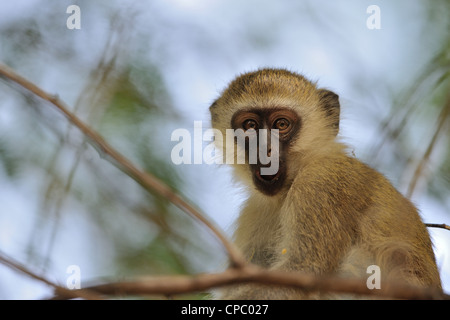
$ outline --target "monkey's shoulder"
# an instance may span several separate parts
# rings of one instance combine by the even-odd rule
[[[381,183],[383,184],[387,182],[386,178],[379,172],[355,158],[339,153],[340,154],[335,154],[319,156],[314,159],[308,159],[307,164],[302,167],[298,174],[303,182],[307,181],[314,182],[314,181],[331,184],[346,184],[349,188],[353,184],[366,184]]]
[[[293,192],[290,194],[300,193],[306,197],[314,199],[314,201],[321,200],[321,203],[327,203],[337,209],[363,212],[370,208],[372,212],[379,212],[384,215],[391,215],[400,218],[405,215],[418,217],[417,210],[412,203],[399,192],[384,175],[357,159],[343,154],[337,155],[329,155],[318,158],[301,169],[294,181],[292,186]]]
[[[355,158],[343,154],[319,156],[313,161],[309,161],[298,173],[292,184],[291,188],[304,194],[313,197],[321,197],[337,199],[338,202],[345,202],[349,204],[357,202],[358,203],[367,205],[374,201],[380,201],[381,197],[386,194],[394,194],[399,197],[403,198],[387,179],[380,173],[366,164]]]

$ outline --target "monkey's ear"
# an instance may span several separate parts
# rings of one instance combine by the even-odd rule
[[[210,106],[209,108],[210,110],[216,107],[217,103],[217,100],[215,100]]]
[[[217,100],[215,100],[211,105],[209,108],[210,113],[211,115],[211,119],[212,121],[216,121],[217,117],[217,109],[216,111]]]
[[[339,96],[333,92],[322,88],[319,92],[321,106],[326,112],[327,116],[331,122],[336,136],[339,130],[340,109]]]

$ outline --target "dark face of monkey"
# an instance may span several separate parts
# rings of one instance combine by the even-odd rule
[[[339,130],[339,100],[336,94],[328,90],[317,88],[315,83],[310,82],[301,75],[282,69],[264,69],[240,75],[229,84],[222,94],[210,107],[212,126],[220,131],[222,136],[227,136],[227,130],[231,128],[235,131],[235,145],[246,152],[245,166],[238,161],[234,163],[235,172],[243,182],[255,186],[258,191],[268,196],[278,195],[283,190],[288,190],[301,165],[302,155],[315,153],[319,150],[326,152],[335,146],[334,140]],[[236,134],[238,130],[245,132],[245,139],[236,138]],[[257,158],[252,157],[252,144],[257,146]],[[228,153],[224,144],[217,143],[218,147],[222,149],[224,155]],[[272,140],[273,132],[277,143],[275,148]],[[271,166],[276,165],[276,170],[266,170]],[[270,157],[270,162],[265,161]]]
[[[242,129],[246,135],[245,144],[246,159],[249,164],[255,186],[263,193],[270,196],[277,194],[285,184],[287,168],[286,169],[288,149],[291,143],[298,134],[301,124],[300,117],[293,110],[273,107],[275,108],[253,108],[236,112],[233,116],[231,122],[231,127],[235,130]],[[277,170],[271,174],[264,174],[263,168],[272,168],[275,164],[260,159],[266,155],[261,153],[262,150],[267,153],[267,159],[278,162],[276,165]],[[257,158],[255,163],[249,162],[250,154],[250,145],[257,145],[256,151]],[[275,148],[272,143],[272,138],[277,139],[277,145]]]

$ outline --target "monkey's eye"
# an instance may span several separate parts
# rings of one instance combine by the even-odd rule
[[[281,118],[276,120],[273,126],[274,129],[279,129],[282,133],[282,131],[286,131],[290,126],[290,122],[286,119],[285,118]]]
[[[258,125],[256,121],[251,119],[247,119],[249,120],[244,121],[243,125],[243,129],[246,131],[252,129],[256,130],[258,129]]]

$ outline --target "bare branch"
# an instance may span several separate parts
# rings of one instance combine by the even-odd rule
[[[170,295],[197,292],[228,285],[251,282],[267,285],[278,285],[287,286],[304,290],[308,292],[325,292],[355,294],[385,298],[408,299],[450,299],[450,296],[437,289],[412,287],[408,285],[382,282],[381,289],[368,289],[364,279],[346,279],[328,276],[320,276],[298,272],[287,272],[263,269],[250,264],[240,268],[230,268],[221,273],[211,274],[203,274],[191,276],[167,276],[147,277],[132,281],[110,283],[92,286],[82,289],[70,290],[55,284],[47,279],[32,272],[0,251],[0,263],[25,274],[54,288],[56,295],[51,299],[70,299],[74,298],[95,299],[102,299],[99,294],[112,296],[125,295],[148,295],[153,294]]]
[[[249,282],[267,285],[282,285],[300,289],[310,292],[315,291],[354,294],[359,294],[365,296],[373,296],[385,298],[408,299],[450,299],[450,296],[443,293],[438,289],[413,287],[408,285],[382,282],[381,289],[369,290],[364,279],[346,279],[334,277],[312,275],[299,272],[287,272],[263,269],[253,265],[248,265],[241,268],[230,268],[221,273],[211,274],[204,274],[193,276],[170,276],[148,277],[134,281],[110,283],[88,287],[88,289],[107,295],[142,295],[155,294],[170,295],[197,292],[228,285]]]
[[[428,227],[441,228],[448,230],[450,230],[450,226],[445,224],[436,224],[430,223],[426,223],[424,224]]]
[[[54,288],[56,294],[61,296],[65,298],[82,298],[92,300],[97,300],[101,299],[97,292],[86,289],[72,290],[62,287],[50,281],[42,276],[40,276],[23,266],[12,258],[7,256],[5,253],[0,252],[0,263],[12,269],[25,274],[36,280],[40,281]]]
[[[106,160],[111,163],[124,172],[142,186],[148,191],[153,191],[162,196],[184,211],[200,221],[212,231],[215,236],[219,239],[227,251],[234,266],[243,266],[245,261],[241,254],[230,241],[228,241],[224,234],[208,220],[196,209],[186,201],[176,194],[166,185],[154,176],[139,169],[130,161],[111,146],[95,131],[81,121],[77,116],[70,112],[68,108],[57,96],[49,94],[31,82],[19,75],[10,68],[0,62],[0,75],[18,84],[24,88],[45,100],[50,102],[60,110],[72,124],[78,128],[88,139],[90,144],[102,155],[107,155]]]

